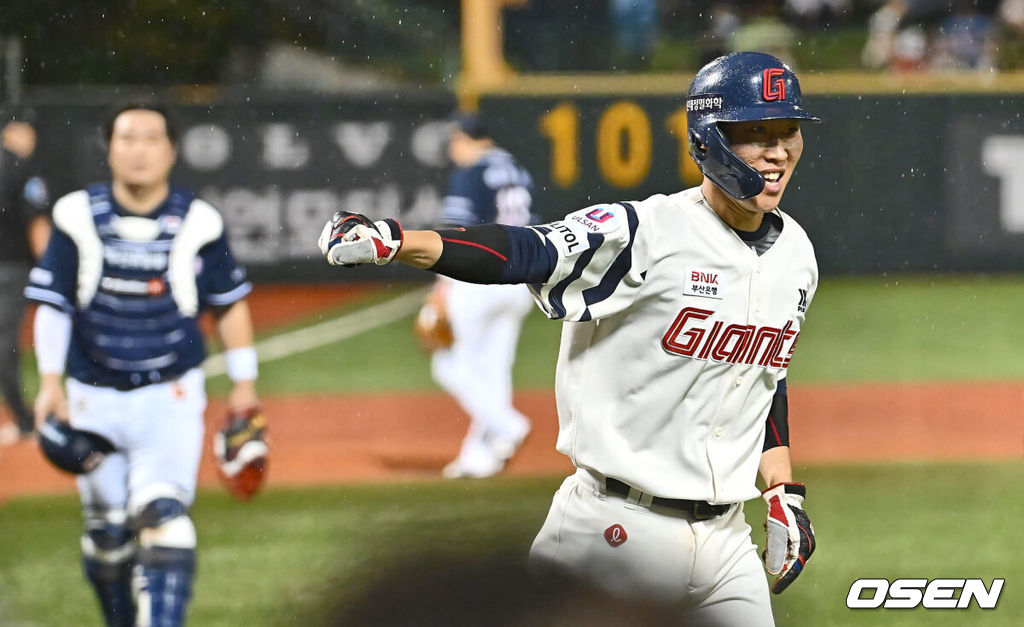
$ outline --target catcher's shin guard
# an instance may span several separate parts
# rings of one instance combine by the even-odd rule
[[[132,589],[132,571],[135,555],[135,548],[131,534],[123,523],[117,524],[104,521],[90,521],[88,532],[82,537],[83,567],[87,578],[92,586],[99,600],[106,625],[110,627],[130,627],[135,624],[135,607]]]
[[[143,508],[138,517],[139,527],[139,552],[134,579],[137,604],[138,624],[150,627],[180,627],[184,625],[187,606],[191,593],[196,561],[195,556],[196,537],[194,525],[187,514],[187,509],[180,501],[170,498],[158,498]]]
[[[150,547],[141,550],[135,574],[135,584],[137,592],[139,624],[151,627],[180,627],[184,624],[187,604],[191,596],[192,581],[195,570],[195,550],[163,547]]]

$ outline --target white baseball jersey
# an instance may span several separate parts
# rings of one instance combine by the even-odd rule
[[[670,196],[656,195],[639,202],[594,206],[568,215],[564,220],[533,228],[557,254],[557,267],[545,284],[531,286],[536,300],[549,317],[565,320],[557,366],[556,392],[560,429],[556,447],[578,466],[625,482],[645,492],[664,497],[734,503],[757,497],[755,481],[764,439],[765,419],[779,380],[784,377],[817,284],[818,272],[812,246],[803,229],[789,216],[776,209],[783,222],[782,232],[769,250],[759,257],[709,206],[697,187]]]

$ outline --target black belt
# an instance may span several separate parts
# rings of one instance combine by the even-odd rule
[[[724,515],[732,506],[728,504],[713,505],[707,502],[681,499],[675,499],[653,496],[650,505],[656,505],[685,513],[698,520],[705,520]],[[605,478],[606,493],[627,498],[632,488],[628,484],[613,478]]]

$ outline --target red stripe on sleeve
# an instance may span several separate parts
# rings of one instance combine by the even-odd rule
[[[772,416],[769,413],[768,420],[769,424],[771,427],[774,434],[775,440],[780,446],[783,445],[781,438],[778,432]]]
[[[486,246],[473,242],[441,237],[442,241],[473,246],[479,248],[496,256],[503,261],[507,261],[507,257]]]

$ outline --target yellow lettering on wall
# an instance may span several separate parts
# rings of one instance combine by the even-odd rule
[[[600,119],[597,130],[598,165],[604,179],[613,185],[623,188],[633,187],[644,181],[650,169],[652,149],[652,137],[649,119],[643,109],[632,101],[620,101],[609,106]]]
[[[558,185],[562,187],[572,186],[578,179],[580,175],[579,114],[577,107],[570,102],[563,102],[542,116],[540,120],[540,126],[543,132],[551,141],[551,178]]]
[[[700,169],[689,154],[688,130],[686,113],[685,109],[681,108],[671,115],[666,121],[666,126],[669,132],[679,140],[679,155],[678,168],[680,180],[688,186],[696,185],[700,183],[703,177]]]

